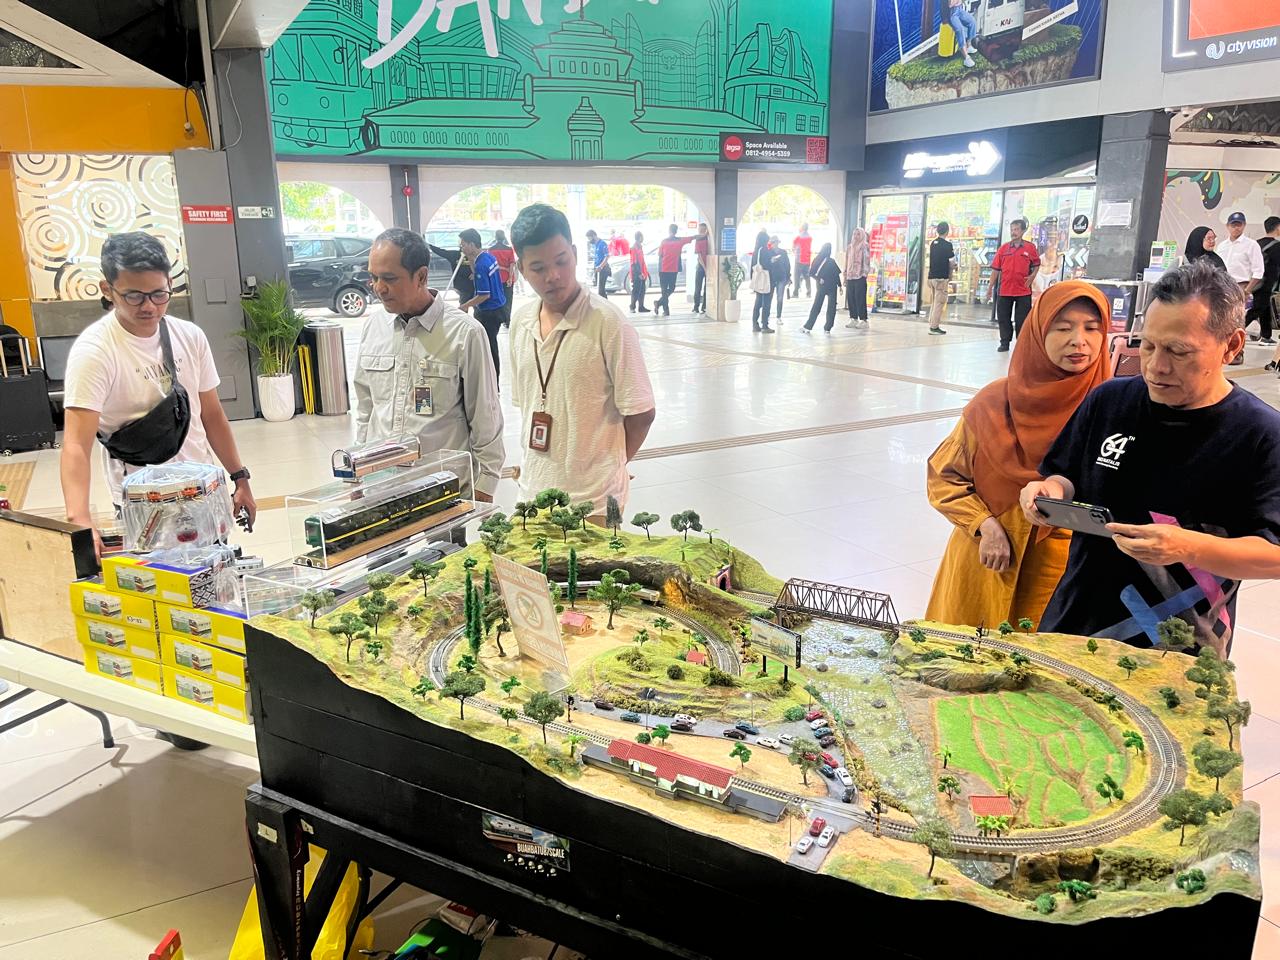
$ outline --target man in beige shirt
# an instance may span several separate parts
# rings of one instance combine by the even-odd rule
[[[610,495],[625,509],[629,486],[628,464],[642,446],[655,416],[654,396],[636,332],[613,303],[584,288],[577,279],[577,263],[568,221],[561,212],[543,203],[523,208],[510,230],[519,270],[540,298],[516,311],[510,326],[510,367],[513,401],[522,413],[521,444],[525,447],[520,479],[521,495],[531,500],[540,490],[553,487],[565,490],[573,502],[591,501],[600,515]]]

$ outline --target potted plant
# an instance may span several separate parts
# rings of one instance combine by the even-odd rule
[[[739,322],[741,313],[741,302],[737,300],[737,293],[739,288],[746,279],[746,273],[741,263],[736,257],[729,255],[721,256],[722,274],[727,285],[729,296],[723,305],[724,309],[724,321],[729,322]]]
[[[246,329],[236,332],[250,343],[259,353],[257,376],[258,396],[263,418],[271,422],[289,421],[295,412],[295,394],[293,369],[299,335],[307,320],[291,306],[289,285],[283,280],[263,282],[255,297],[241,301],[246,320]]]

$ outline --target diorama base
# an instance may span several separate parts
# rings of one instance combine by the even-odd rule
[[[267,955],[303,960],[306,930],[324,919],[309,909],[293,915],[289,854],[305,834],[317,845],[596,957],[618,960],[635,957],[744,958],[808,955],[827,943],[844,944],[861,958],[922,958],[1009,950],[1044,960],[1094,955],[1101,944],[1141,944],[1144,953],[1174,955],[1212,935],[1214,957],[1248,960],[1261,907],[1258,900],[1227,892],[1188,906],[1132,917],[1107,917],[1080,924],[1041,924],[946,900],[918,901],[882,894],[836,877],[799,871],[786,863],[613,802],[597,799],[541,772],[507,749],[428,722],[373,694],[351,687],[305,651],[250,624],[246,629],[262,787],[250,792],[248,811],[264,905],[273,932]],[[533,870],[484,835],[481,819],[490,812],[569,840],[569,863],[560,871]]]

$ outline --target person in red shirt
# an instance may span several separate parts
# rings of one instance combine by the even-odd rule
[[[644,304],[645,292],[650,276],[647,266],[643,243],[643,233],[636,231],[634,245],[629,245],[630,269],[630,288],[631,294],[630,311],[644,313],[651,312]]]
[[[796,254],[795,261],[795,279],[791,294],[794,298],[799,295],[800,281],[804,282],[806,296],[811,295],[810,272],[812,257],[812,238],[809,234],[809,225],[806,221],[801,226],[799,233],[793,240],[792,251]]]
[[[699,224],[698,233],[694,241],[694,249],[697,260],[697,264],[694,287],[693,309],[695,313],[701,313],[705,316],[707,312],[706,283],[706,269],[710,252],[709,226],[705,221]]]
[[[495,233],[494,240],[488,249],[498,263],[500,277],[506,297],[504,325],[509,326],[513,299],[515,253],[507,241],[505,231],[498,229]]]
[[[670,316],[669,297],[674,291],[680,267],[680,258],[683,247],[695,239],[693,235],[682,237],[677,236],[678,226],[672,223],[669,227],[669,234],[659,245],[659,273],[661,297],[655,304],[654,311],[656,316],[659,312],[665,311],[666,316]]]
[[[611,230],[611,235],[608,244],[608,249],[610,257],[627,256],[630,254],[630,245],[626,238]]]
[[[1009,352],[1011,340],[1020,333],[1032,304],[1031,283],[1040,265],[1040,256],[1034,243],[1023,238],[1028,225],[1026,220],[1019,218],[1010,223],[1011,239],[999,248],[991,264],[992,269],[1000,273],[997,314],[1000,332],[999,352]]]

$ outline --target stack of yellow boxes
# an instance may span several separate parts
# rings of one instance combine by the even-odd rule
[[[91,673],[170,697],[240,722],[251,722],[247,676],[245,670],[244,616],[239,612],[201,605],[208,569],[148,563],[132,554],[103,557],[103,581],[80,581],[71,584],[71,601],[79,638],[84,648],[86,669]]]

